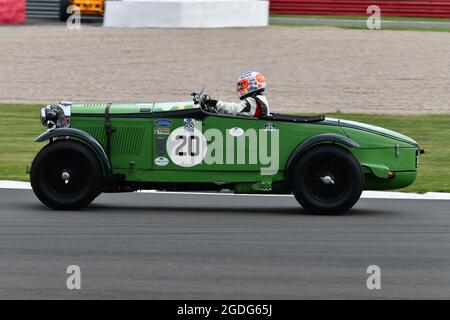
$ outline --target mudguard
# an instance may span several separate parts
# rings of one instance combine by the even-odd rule
[[[104,172],[104,179],[110,179],[112,174],[112,167],[108,157],[105,151],[98,141],[93,137],[89,134],[83,131],[77,129],[71,128],[56,128],[45,132],[39,136],[35,138],[34,142],[42,142],[46,140],[51,140],[55,138],[75,138],[88,146],[96,154],[102,165]]]
[[[358,143],[347,137],[342,135],[331,133],[322,134],[316,135],[307,139],[297,146],[296,148],[292,153],[288,160],[285,171],[285,181],[289,187],[290,186],[291,178],[295,165],[300,157],[306,150],[315,145],[323,143],[338,144],[345,146],[349,148],[356,148],[360,147]]]

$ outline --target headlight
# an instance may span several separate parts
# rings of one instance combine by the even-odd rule
[[[41,109],[40,114],[40,120],[43,125],[51,129],[53,128],[68,127],[70,126],[71,108],[71,102],[60,102],[59,106],[49,105]]]
[[[46,107],[41,109],[40,117],[41,123],[45,126],[52,126],[56,125],[58,118],[58,111],[56,106],[52,106],[50,105]]]

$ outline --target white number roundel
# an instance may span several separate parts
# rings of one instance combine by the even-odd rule
[[[168,154],[173,163],[183,167],[192,167],[201,163],[205,156],[207,151],[207,143],[206,139],[200,130],[193,128],[189,130],[183,127],[180,127],[172,131],[167,140],[166,146]]]

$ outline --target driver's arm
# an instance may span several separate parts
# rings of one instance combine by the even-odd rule
[[[235,116],[237,114],[241,112],[247,107],[248,107],[248,102],[245,100],[238,102],[240,103],[224,102],[219,100],[216,104],[216,109],[219,113],[228,114]]]

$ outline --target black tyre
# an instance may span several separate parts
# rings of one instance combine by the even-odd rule
[[[71,0],[60,0],[60,4],[59,15],[60,21],[66,22],[69,17],[71,15],[68,13],[67,12],[68,7],[71,6]]]
[[[349,210],[359,199],[362,192],[364,181],[364,177],[362,169],[357,159],[347,150],[341,147],[333,145],[322,145],[313,148],[300,158],[296,166],[293,178],[293,192],[296,199],[305,210],[316,213],[334,214],[343,213]]]
[[[91,150],[79,142],[67,140],[63,140],[48,144],[38,153],[33,161],[30,175],[31,185],[34,192],[41,202],[52,209],[67,210],[81,209],[89,205],[99,194],[101,190],[102,178],[100,163]]]

